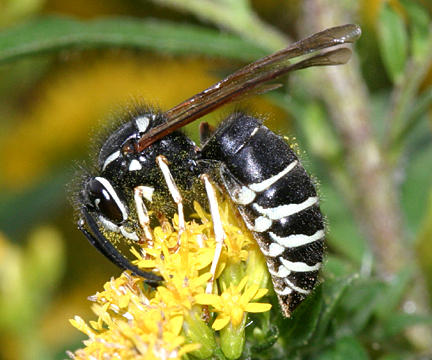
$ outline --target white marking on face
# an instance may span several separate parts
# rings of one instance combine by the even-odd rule
[[[283,253],[285,249],[285,248],[280,245],[276,243],[271,243],[269,247],[269,256],[272,257],[276,257]]]
[[[276,289],[276,288],[274,289],[276,293],[280,296],[283,296],[288,295],[292,293],[292,289],[287,286],[288,287],[286,287],[282,290]]]
[[[129,167],[129,171],[138,171],[142,169],[142,165],[141,164],[138,160],[134,159],[130,162]]]
[[[270,268],[268,268],[271,275],[276,277],[283,278],[284,278],[291,274],[291,271],[286,268],[285,266],[281,265],[280,265],[277,272],[276,272],[269,267]]]
[[[139,239],[136,233],[137,232],[129,232],[122,226],[119,228],[122,235],[127,238],[133,241],[139,241]]]
[[[282,246],[286,248],[293,248],[304,245],[309,244],[318,240],[320,240],[325,236],[324,230],[319,230],[312,235],[296,234],[290,235],[286,237],[280,237],[272,232],[269,233],[270,237],[275,241]]]
[[[266,190],[272,185],[278,181],[281,178],[287,174],[299,163],[296,159],[295,161],[291,162],[286,168],[279,173],[261,182],[257,183],[250,184],[248,187],[252,190],[256,192],[261,192]]]
[[[105,229],[109,231],[115,232],[119,232],[120,231],[118,226],[113,223],[104,217],[102,216],[98,216],[99,220],[102,224]]]
[[[250,135],[250,138],[254,136],[256,134],[260,127],[255,127]]]
[[[278,257],[281,262],[288,270],[298,272],[306,272],[315,271],[319,270],[321,266],[321,262],[319,262],[312,266],[310,266],[303,262],[292,262],[287,260],[282,257]]]
[[[272,220],[269,219],[269,218],[262,216],[255,218],[254,226],[253,224],[251,227],[251,224],[247,223],[246,224],[249,229],[256,232],[263,232],[268,230],[272,225]]]
[[[112,162],[117,159],[120,155],[120,151],[119,150],[109,155],[106,159],[103,165],[102,170],[102,171]]]
[[[108,190],[103,189],[102,192],[103,195],[105,199],[108,199],[106,200],[110,199],[110,194],[106,191]],[[100,203],[100,199],[98,199],[99,201]]]
[[[238,192],[234,194],[233,200],[236,204],[241,205],[247,205],[251,203],[255,199],[256,195],[256,193],[248,188],[249,187],[242,186],[242,187]]]
[[[303,294],[309,294],[310,292],[310,290],[306,290],[297,286],[294,285],[289,279],[285,278],[284,281],[289,287],[295,291],[296,291]]]
[[[139,132],[142,133],[144,133],[147,129],[150,122],[150,119],[146,116],[141,116],[136,119],[135,122]]]
[[[272,220],[276,220],[284,218],[302,211],[317,203],[318,201],[318,197],[310,197],[303,202],[299,204],[291,204],[283,205],[272,208],[264,208],[254,202],[253,206],[260,214],[266,216]]]
[[[108,193],[110,197],[116,204],[122,213],[123,221],[126,220],[128,216],[125,205],[122,203],[118,196],[116,192],[108,180],[102,177],[95,177],[95,180],[99,181],[105,188],[105,189]]]

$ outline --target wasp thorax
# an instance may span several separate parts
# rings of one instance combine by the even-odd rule
[[[110,182],[106,178],[100,177],[92,177],[87,181],[85,188],[90,205],[98,211],[105,219],[110,221],[116,225],[119,225],[127,219],[127,210],[118,193],[114,189]]]

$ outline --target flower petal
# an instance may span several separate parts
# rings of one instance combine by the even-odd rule
[[[247,303],[248,303],[253,299],[257,292],[259,288],[258,285],[254,285],[256,284],[252,285],[248,288],[245,291],[242,296],[242,302]]]
[[[253,298],[253,300],[255,300],[259,299],[264,296],[268,293],[268,289],[262,288],[261,290],[260,288]]]
[[[246,285],[248,278],[248,276],[245,276],[240,282],[236,288],[238,293],[239,292],[240,293]]]
[[[271,304],[263,303],[250,303],[246,305],[245,310],[245,311],[254,313],[265,312],[271,309],[272,305]]]
[[[218,317],[214,322],[212,325],[212,328],[217,331],[222,329],[223,328],[227,325],[228,325],[229,321],[230,321],[230,317],[226,316],[218,316]]]
[[[217,295],[211,294],[199,294],[195,296],[195,299],[196,303],[203,305],[213,305],[218,303],[219,302],[219,298]]]

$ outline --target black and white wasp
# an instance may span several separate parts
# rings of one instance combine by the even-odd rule
[[[108,137],[99,151],[96,172],[84,177],[77,198],[79,217],[78,227],[95,247],[112,262],[144,278],[147,283],[156,284],[163,279],[151,272],[144,272],[132,264],[113,244],[113,238],[120,236],[127,241],[152,241],[150,210],[169,219],[178,211],[180,232],[185,227],[184,206],[195,200],[208,204],[213,220],[217,246],[211,270],[214,274],[224,237],[224,231],[218,214],[214,183],[224,190],[235,204],[247,227],[252,233],[266,259],[269,271],[284,314],[288,316],[313,288],[322,262],[325,231],[316,191],[313,182],[286,141],[262,124],[261,120],[241,112],[232,113],[215,131],[205,123],[200,126],[201,148],[177,129],[228,103],[251,95],[265,92],[278,87],[266,83],[290,72],[308,67],[344,64],[349,60],[352,51],[338,45],[354,42],[360,35],[360,27],[349,24],[328,29],[297,42],[284,49],[250,64],[205,90],[165,112],[156,112],[145,109],[129,114],[129,118]],[[292,63],[288,60],[303,55],[301,60]],[[211,291],[212,282],[207,289]]]

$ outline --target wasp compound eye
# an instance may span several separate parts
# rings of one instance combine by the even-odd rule
[[[126,208],[111,184],[106,178],[100,177],[95,177],[90,179],[87,185],[87,190],[89,199],[94,208],[98,209],[103,216],[117,225],[118,225],[128,218]]]

